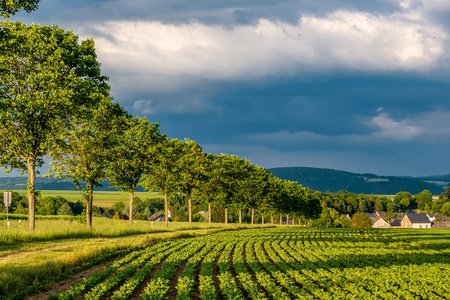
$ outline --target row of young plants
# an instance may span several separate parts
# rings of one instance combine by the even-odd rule
[[[450,299],[450,259],[445,251],[411,246],[405,249],[385,242],[390,231],[364,231],[341,229],[314,229],[298,227],[277,227],[279,228],[247,229],[215,233],[208,235],[160,242],[145,249],[135,251],[113,262],[101,271],[78,282],[65,292],[54,297],[61,299],[124,299],[139,297],[143,299],[313,299]]]

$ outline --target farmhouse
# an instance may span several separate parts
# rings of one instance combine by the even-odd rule
[[[382,218],[380,217],[381,218],[377,218],[379,219],[375,221],[372,227],[375,228],[389,228],[392,226]]]
[[[147,219],[149,220],[147,221],[155,221],[160,222],[158,221],[162,222],[165,221],[165,215],[162,213],[157,212],[159,213],[155,213]]]
[[[401,227],[404,228],[431,228],[432,223],[429,219],[427,215],[422,213],[417,214],[415,213],[407,213],[403,218],[401,221]]]
[[[373,223],[372,227],[375,228],[387,228],[391,227],[385,220],[378,215],[378,213],[367,213],[367,214],[372,221]]]
[[[390,222],[390,226],[393,227],[401,227],[401,224],[402,218],[397,218],[395,219]]]

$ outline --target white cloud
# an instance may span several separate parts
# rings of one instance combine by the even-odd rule
[[[149,100],[138,100],[133,103],[132,108],[134,111],[139,113],[140,114],[145,115],[149,115],[153,113],[154,111],[153,105],[153,101]]]
[[[395,121],[389,118],[387,114],[381,113],[377,116],[372,118],[372,119],[368,124],[372,125],[379,130],[372,135],[379,137],[402,141],[410,140],[424,133],[424,131],[421,127],[417,126],[410,125],[408,121]]]
[[[409,12],[384,16],[360,12],[336,11],[323,18],[310,15],[302,16],[296,25],[261,18],[256,25],[242,25],[231,27],[216,25],[208,25],[197,22],[185,24],[165,24],[154,21],[111,21],[90,28],[88,24],[84,29],[85,35],[94,35],[99,57],[103,64],[104,71],[113,77],[118,76],[127,81],[126,75],[133,73],[137,78],[129,83],[155,88],[173,88],[185,80],[195,78],[220,79],[252,78],[270,75],[285,75],[341,69],[379,71],[405,70],[426,71],[435,68],[445,52],[446,33],[442,28],[418,14]]]

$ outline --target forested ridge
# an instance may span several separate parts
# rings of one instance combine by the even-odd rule
[[[424,190],[428,190],[434,195],[438,195],[444,191],[444,186],[427,181],[450,181],[450,175],[421,177],[422,178],[394,176],[378,176],[374,174],[367,173],[361,174],[323,168],[299,167],[286,167],[282,168],[272,168],[267,170],[281,179],[300,182],[304,187],[323,192],[330,192],[335,193],[342,190],[357,194],[363,193],[366,194],[376,194],[393,195],[401,191],[406,191],[416,195]]]

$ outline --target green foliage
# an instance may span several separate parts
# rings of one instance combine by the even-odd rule
[[[221,206],[214,206],[211,210],[211,216],[212,222],[219,223],[224,223],[225,221],[225,209]]]
[[[416,195],[415,196],[415,200],[417,204],[417,208],[420,210],[424,210],[424,209],[426,205],[430,206],[432,202],[432,195],[430,191],[426,190],[425,190],[420,193]]]
[[[36,207],[37,209],[37,213],[43,215],[56,215],[58,214],[58,210],[65,204],[70,207],[68,204],[68,201],[64,198],[60,196],[55,196],[57,197],[45,197],[39,201]]]
[[[338,221],[339,215],[339,214],[335,209],[327,207],[324,207],[318,219],[310,221],[309,225],[313,227],[336,227],[341,225],[340,221]]]
[[[29,229],[34,231],[35,187],[35,181],[36,167],[42,166],[43,161],[42,157],[47,154],[49,150],[57,148],[62,140],[54,140],[59,133],[67,130],[83,107],[101,94],[107,93],[109,88],[104,82],[107,78],[100,76],[99,65],[96,58],[93,40],[82,41],[79,45],[78,38],[72,32],[61,29],[56,26],[25,25],[19,22],[2,21],[0,25],[3,31],[0,37],[0,141],[2,145],[0,149],[0,165],[8,170],[17,169],[23,172],[28,172],[28,181],[27,188],[29,196]],[[25,9],[33,7],[20,0],[11,13],[25,5]],[[8,1],[6,5],[11,5],[12,1]],[[36,1],[27,1],[36,5]]]
[[[11,16],[22,10],[23,10],[29,13],[30,12],[35,10],[38,8],[38,4],[41,0],[2,0],[0,3],[0,14],[1,16],[6,18]]]
[[[58,209],[57,214],[60,215],[73,215],[73,214],[72,210],[69,204],[67,203],[65,203]]]
[[[351,227],[356,228],[371,228],[373,224],[372,220],[370,218],[367,214],[361,212],[357,212],[359,213],[354,214],[351,221]]]
[[[409,208],[413,200],[413,196],[408,192],[399,192],[395,195],[394,200],[394,205],[401,210],[405,210]]]
[[[441,208],[441,213],[445,216],[450,216],[450,202],[446,202]]]

